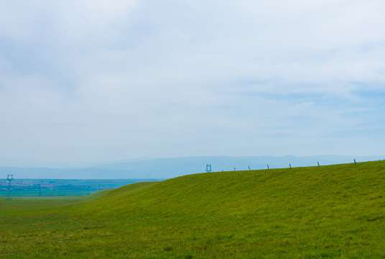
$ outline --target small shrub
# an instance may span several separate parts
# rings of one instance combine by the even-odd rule
[[[168,246],[169,247],[164,247],[164,251],[167,252],[169,252],[173,250],[173,248]]]

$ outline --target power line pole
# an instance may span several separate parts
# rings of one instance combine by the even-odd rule
[[[14,178],[13,174],[9,174],[7,175],[8,189],[8,197],[10,200],[11,196],[11,183],[14,179]]]

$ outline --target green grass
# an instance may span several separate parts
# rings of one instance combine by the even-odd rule
[[[155,183],[135,184],[87,198],[31,199],[0,200],[0,257],[5,258],[385,258],[385,161],[349,165],[343,165],[309,168],[299,168],[263,171],[231,172],[192,175]]]

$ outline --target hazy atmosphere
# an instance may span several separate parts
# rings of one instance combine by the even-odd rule
[[[302,156],[333,154],[333,155],[370,156],[383,154],[385,122],[385,32],[384,0],[361,1],[325,0],[262,1],[240,0],[236,1],[166,0],[162,1],[142,0],[75,0],[40,1],[0,0],[0,166],[79,166],[110,161],[160,157],[293,155]]]

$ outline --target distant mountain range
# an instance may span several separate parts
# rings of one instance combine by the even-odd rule
[[[352,163],[355,158],[357,162],[382,160],[385,156],[381,157],[368,156],[366,157],[341,156],[331,156],[312,156],[306,157],[286,156],[280,157],[268,156],[246,157],[228,157],[224,156],[202,157],[164,158],[154,159],[147,159],[131,161],[114,162],[85,168],[36,168],[0,167],[0,178],[4,178],[9,174],[14,174],[14,178],[39,179],[131,179],[135,178],[144,179],[165,179],[183,175],[204,172],[207,164],[211,164],[213,172],[239,170],[248,170],[249,165],[251,169],[266,169],[268,164],[270,168],[286,168],[290,163],[293,167],[312,166],[316,166],[318,162],[322,165],[326,165],[344,163]]]

